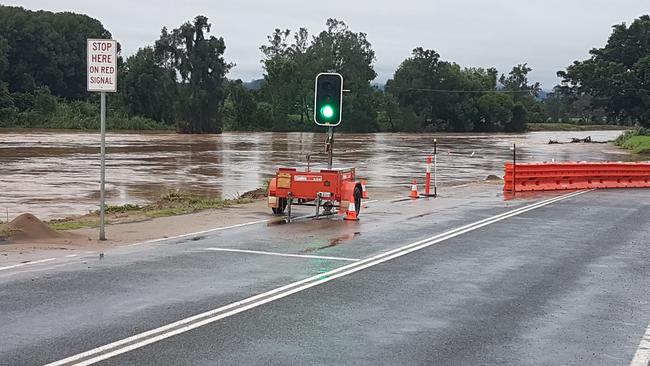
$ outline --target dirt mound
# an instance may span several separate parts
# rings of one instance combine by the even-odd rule
[[[20,215],[4,226],[3,231],[5,235],[13,239],[23,240],[26,239],[54,239],[63,237],[60,233],[50,228],[44,223],[32,214],[27,213]]]

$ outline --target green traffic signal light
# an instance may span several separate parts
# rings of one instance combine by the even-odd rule
[[[322,116],[328,119],[334,116],[334,110],[331,105],[326,105],[321,108],[320,112]]]
[[[343,78],[340,74],[328,72],[318,74],[315,81],[314,98],[314,121],[317,125],[334,127],[340,124],[342,115]]]

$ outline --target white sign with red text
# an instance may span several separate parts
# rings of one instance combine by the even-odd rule
[[[93,92],[117,92],[117,43],[115,40],[101,39],[87,39],[87,90]]]

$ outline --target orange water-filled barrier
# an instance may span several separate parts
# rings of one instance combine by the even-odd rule
[[[505,164],[504,191],[516,192],[602,188],[639,188],[650,187],[650,162],[627,163],[623,162],[581,162],[579,163],[519,163],[515,166],[511,163]]]

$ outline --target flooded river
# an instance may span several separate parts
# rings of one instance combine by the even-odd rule
[[[107,138],[107,200],[108,204],[144,203],[171,189],[180,189],[203,195],[219,195],[228,198],[262,186],[274,173],[277,166],[306,166],[305,155],[311,154],[312,166],[323,167],[326,162],[324,150],[325,135],[310,133],[226,133],[222,135],[203,135],[108,133]],[[335,136],[334,165],[338,167],[356,166],[358,176],[367,177],[369,187],[394,188],[396,193],[408,191],[409,182],[414,178],[422,180],[425,170],[426,155],[432,151],[434,136],[438,141],[438,169],[440,186],[483,180],[489,174],[503,176],[503,163],[512,159],[511,144],[517,143],[518,161],[570,161],[635,160],[633,156],[608,144],[573,144],[547,145],[550,139],[567,142],[573,137],[585,138],[589,134],[593,141],[613,140],[621,133],[616,131],[592,131],[588,132],[543,132],[515,134],[339,134]],[[99,133],[19,130],[0,130],[0,219],[4,220],[8,209],[10,218],[24,212],[31,212],[43,219],[86,213],[98,209],[99,185]]]

